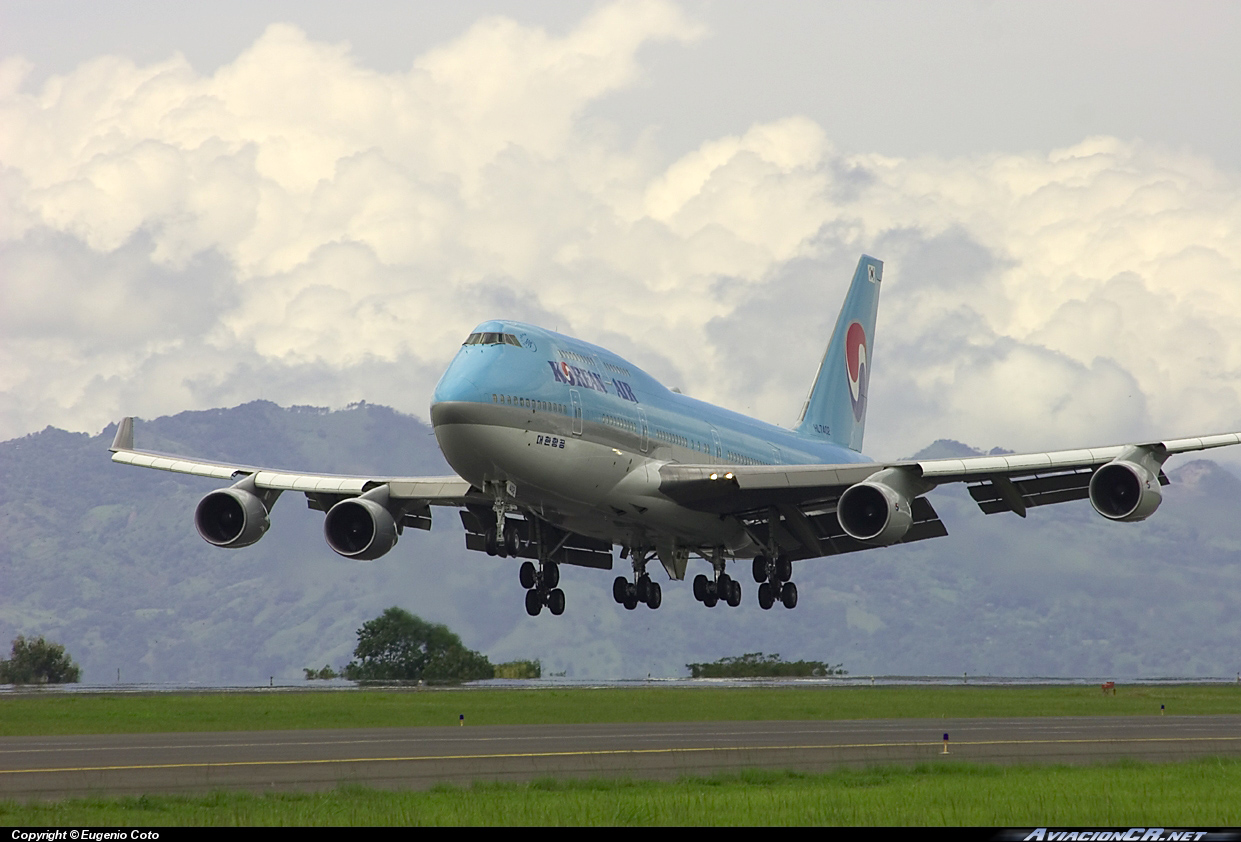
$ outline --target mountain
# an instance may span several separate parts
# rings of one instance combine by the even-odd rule
[[[0,446],[0,643],[23,633],[61,642],[82,666],[86,682],[132,681],[244,683],[300,678],[302,668],[348,661],[360,625],[394,604],[451,629],[494,661],[539,657],[547,671],[597,679],[686,675],[684,664],[755,651],[841,663],[853,674],[1180,676],[1231,675],[1241,667],[1235,644],[1241,634],[1241,535],[1231,507],[1241,496],[1241,481],[1210,460],[1172,461],[1162,508],[1144,524],[1109,524],[1083,502],[1033,510],[1025,521],[1010,514],[983,516],[961,486],[938,489],[931,498],[951,533],[947,538],[796,564],[801,601],[796,611],[758,609],[745,564],[736,572],[747,590],[741,608],[706,608],[693,600],[688,584],[665,583],[663,608],[628,611],[611,601],[611,578],[629,571],[618,558],[615,573],[562,567],[568,607],[563,617],[525,615],[515,562],[466,551],[460,521],[452,510],[436,510],[432,532],[409,531],[390,554],[370,564],[345,561],[322,541],[322,514],[308,510],[302,495],[286,494],[275,504],[270,532],[257,545],[239,550],[218,550],[199,539],[192,523],[194,506],[218,482],[116,465],[107,458],[114,425],[95,437],[50,428]],[[233,408],[184,413],[135,424],[138,447],[309,471],[416,475],[449,473],[427,425],[385,407],[362,403],[338,411],[256,402]],[[957,442],[936,442],[926,456],[978,452]],[[691,576],[708,566],[692,561]]]

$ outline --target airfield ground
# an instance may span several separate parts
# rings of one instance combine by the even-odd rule
[[[610,723],[801,720],[926,719],[942,718],[1241,714],[1241,684],[1118,686],[1114,695],[1093,686],[869,686],[791,685],[716,688],[664,686],[611,688],[485,689],[418,688],[340,692],[226,692],[127,694],[65,694],[30,691],[0,695],[0,736],[397,727],[457,725],[464,714],[466,725],[545,725]]]
[[[1084,687],[852,687],[666,688],[119,695],[25,693],[0,696],[0,754],[9,757],[0,778],[0,820],[9,824],[942,824],[1241,825],[1241,688],[1232,685],[1119,687],[1115,696]],[[406,791],[399,772],[376,784],[399,792],[353,786],[322,792],[201,792],[220,786],[269,791],[274,772],[229,783],[229,770],[279,769],[260,746],[309,745],[335,727],[338,748],[308,765],[362,768],[354,754],[423,751],[413,762],[454,762],[489,779],[492,762],[529,765],[510,780]],[[683,764],[679,779],[661,782],[628,780],[608,755],[640,757],[645,750],[668,757],[735,756],[767,768],[700,774]],[[556,775],[555,752],[471,747],[468,759],[446,741],[435,758],[425,754],[436,740],[549,739],[560,727],[569,736],[564,759],[595,754],[590,765]],[[54,799],[29,789],[61,757],[73,793],[144,792],[143,773],[158,781],[189,780],[188,794]],[[966,737],[945,757],[934,742],[941,723]],[[341,784],[320,774],[314,786],[285,781],[284,789],[326,789]],[[231,751],[257,747],[257,760],[232,759]],[[1119,757],[1195,758],[1148,764]],[[183,759],[160,760],[165,749],[190,751]],[[857,767],[866,756],[885,758],[888,765]],[[689,742],[660,744],[661,729]],[[416,749],[373,746],[400,738]],[[1035,753],[1006,755],[994,766],[988,758],[1009,750]],[[786,758],[801,771],[770,768]],[[466,727],[443,727],[465,713]],[[580,781],[594,769],[608,778]],[[575,733],[591,744],[574,749]]]

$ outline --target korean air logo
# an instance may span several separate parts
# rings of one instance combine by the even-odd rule
[[[863,327],[857,322],[852,322],[849,326],[846,336],[845,356],[846,372],[849,386],[853,412],[856,420],[860,422],[865,412],[868,368],[866,335]]]

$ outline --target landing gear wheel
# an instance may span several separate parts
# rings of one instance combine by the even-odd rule
[[[695,577],[693,584],[693,594],[696,600],[704,603],[708,595],[709,585],[709,581],[705,575],[700,574]]]
[[[781,599],[784,605],[788,609],[792,609],[797,605],[798,597],[797,587],[793,582],[788,582],[783,585],[781,592]]]
[[[728,597],[727,602],[730,607],[735,607],[739,606],[742,600],[742,590],[739,582],[735,580],[731,580],[731,585]]]
[[[498,545],[495,528],[487,528],[484,534],[485,551],[490,556],[494,556],[498,555]]]
[[[550,611],[554,616],[559,616],[564,613],[565,605],[565,597],[564,593],[561,589],[557,588],[550,591],[547,597],[547,604]]]
[[[612,592],[614,600],[617,604],[623,604],[626,598],[628,586],[628,582],[623,576],[617,576],[614,580]]]
[[[767,560],[765,556],[760,554],[753,559],[752,573],[755,583],[761,583],[767,581],[768,576],[767,571]]]
[[[527,590],[525,600],[525,605],[527,612],[530,616],[538,616],[542,609],[543,605],[543,595],[537,590]]]
[[[506,555],[512,557],[517,557],[519,553],[520,545],[517,528],[515,524],[510,523],[505,526],[503,533],[503,545]]]
[[[519,580],[523,588],[529,590],[535,587],[536,581],[536,569],[534,564],[529,561],[524,561],[520,567],[519,572]]]
[[[637,595],[639,602],[646,603],[648,599],[649,589],[651,582],[648,576],[644,575],[637,579],[635,584]]]
[[[635,586],[630,583],[627,587],[627,591],[625,599],[623,603],[625,608],[628,610],[634,610],[638,604],[638,600]]]
[[[719,598],[726,601],[731,594],[733,579],[726,573],[721,572],[716,582],[716,591]]]
[[[770,583],[764,582],[758,587],[758,602],[760,607],[764,610],[768,610],[774,605],[774,597]]]
[[[649,582],[647,590],[647,596],[646,603],[650,609],[654,610],[660,607],[662,601],[661,586],[656,582]]]
[[[559,581],[559,574],[558,565],[554,562],[545,562],[543,566],[542,581],[542,586],[546,588],[556,588]]]
[[[788,582],[792,576],[792,561],[786,556],[777,556],[775,567],[776,577],[781,582]]]

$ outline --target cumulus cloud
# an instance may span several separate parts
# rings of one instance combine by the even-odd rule
[[[21,58],[0,65],[0,437],[22,434],[49,424],[94,431],[122,413],[151,415],[256,398],[337,405],[363,398],[422,415],[437,377],[473,324],[498,315],[536,322],[612,347],[674,386],[776,422],[791,422],[803,399],[860,251],[886,260],[867,441],[882,455],[902,455],[940,436],[1031,449],[1241,426],[1241,189],[1232,175],[1193,155],[1112,138],[1089,138],[1068,149],[956,159],[887,157],[838,150],[820,126],[795,114],[730,137],[713,137],[668,166],[645,143],[627,147],[585,113],[588,105],[641,80],[644,44],[704,38],[703,28],[673,4],[645,2],[602,6],[562,36],[494,17],[418,57],[404,73],[379,73],[360,64],[345,45],[316,43],[292,26],[275,24],[237,58],[208,77],[177,56],[149,66],[106,55],[28,91]]]

